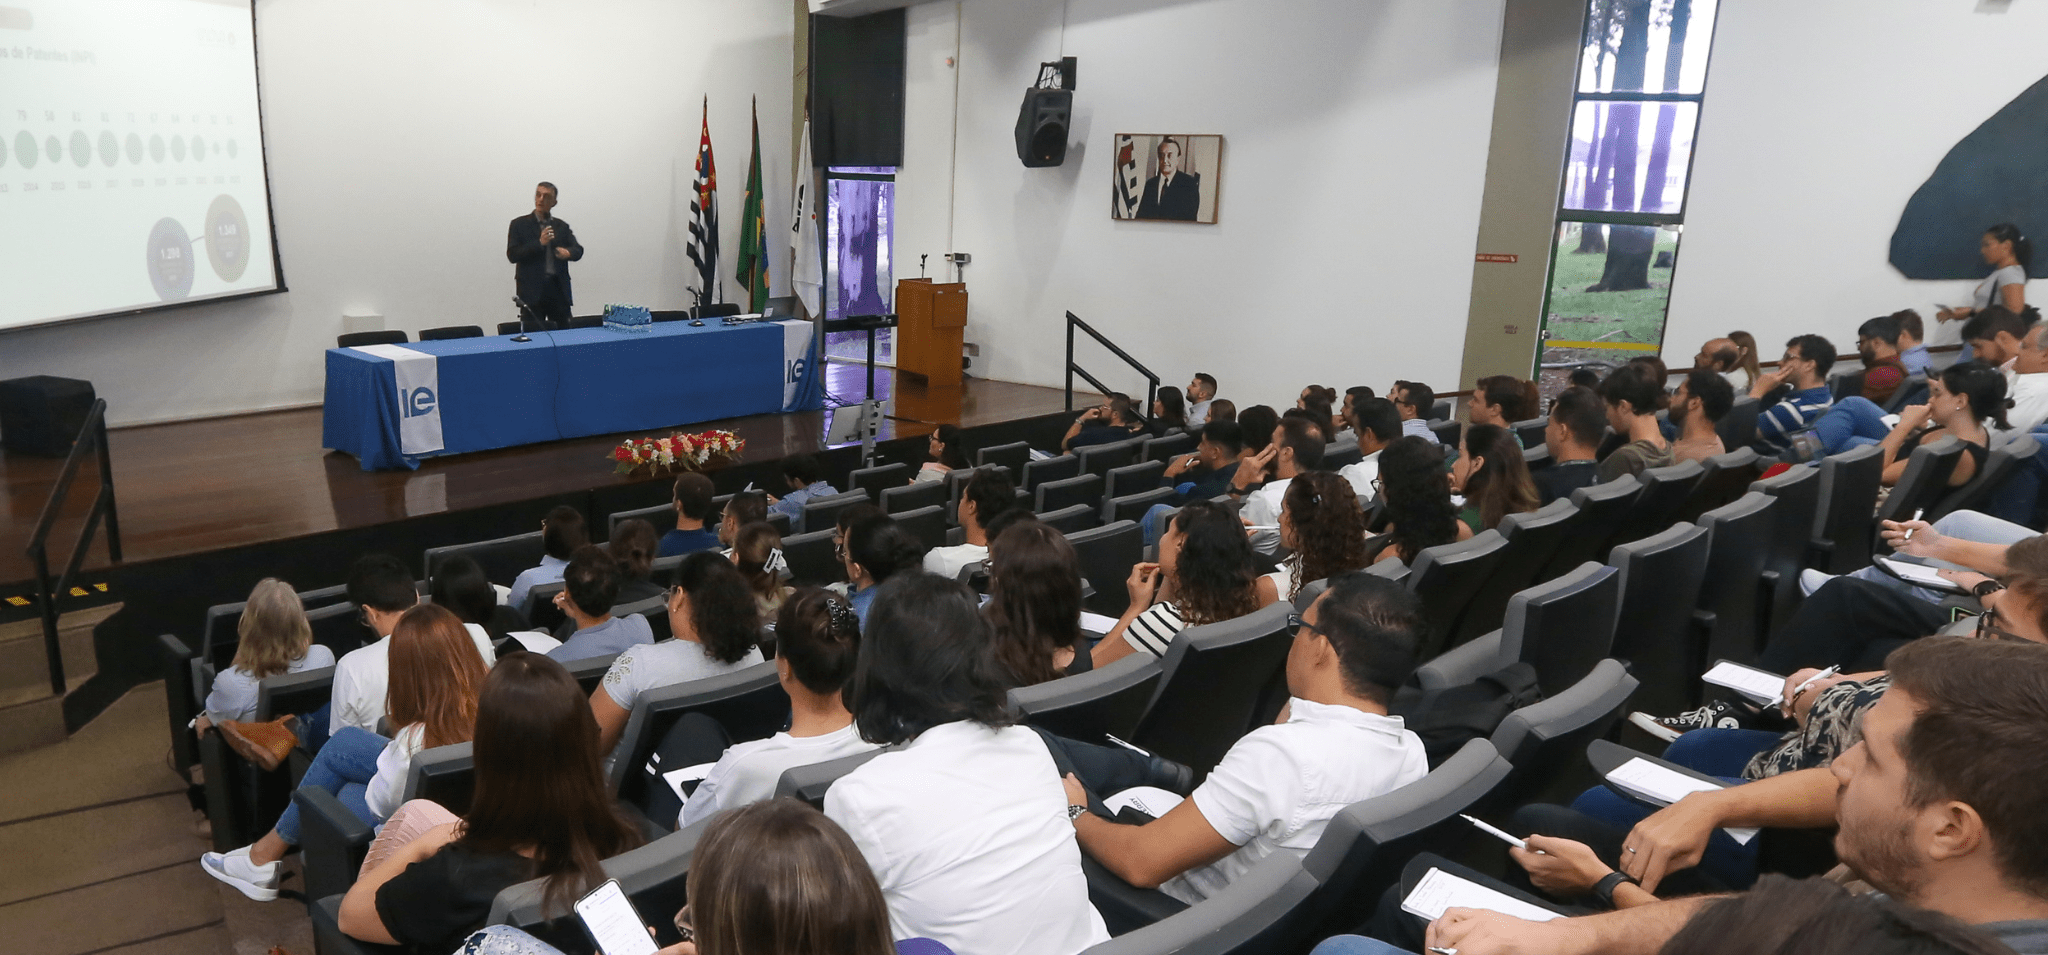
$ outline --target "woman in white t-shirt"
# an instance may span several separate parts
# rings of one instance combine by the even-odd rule
[[[821,589],[804,588],[782,603],[776,626],[778,655],[775,661],[779,681],[790,697],[792,718],[788,729],[769,738],[729,746],[684,805],[677,827],[689,825],[722,811],[773,797],[781,775],[787,770],[873,750],[877,745],[861,740],[841,693],[854,668],[861,640],[857,617],[843,597]]]
[[[756,646],[761,628],[756,597],[734,563],[715,552],[703,551],[686,556],[675,570],[676,586],[669,590],[667,610],[673,639],[637,645],[619,654],[591,699],[592,712],[600,728],[602,750],[609,752],[617,743],[641,692],[728,673],[762,662],[763,658]]]
[[[1214,623],[1249,614],[1262,606],[1251,545],[1243,521],[1227,507],[1212,501],[1192,501],[1177,512],[1158,544],[1159,563],[1137,563],[1126,583],[1131,603],[1119,622],[1091,651],[1092,665],[1097,669],[1134,652],[1163,656],[1174,635],[1186,627]]]
[[[1974,288],[1970,307],[1944,307],[1936,313],[1939,322],[1963,321],[1980,311],[1993,305],[2001,305],[2016,314],[2022,313],[2026,307],[2024,290],[2031,259],[2031,241],[2013,224],[2001,223],[1988,228],[1980,240],[1980,254],[1993,271]],[[1970,356],[1965,354],[1958,360],[1967,360]]]
[[[289,584],[275,578],[266,578],[253,587],[238,624],[238,646],[230,667],[217,675],[196,728],[202,734],[212,723],[249,720],[257,711],[259,682],[265,678],[333,666],[336,658],[330,648],[312,643],[311,629],[300,598]]]

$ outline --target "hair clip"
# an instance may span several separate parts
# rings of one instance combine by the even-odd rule
[[[772,550],[764,562],[762,572],[770,574],[779,574],[787,569],[787,563],[782,551],[778,548]]]
[[[828,615],[832,630],[858,634],[859,630],[859,617],[849,603],[835,597],[827,597]]]

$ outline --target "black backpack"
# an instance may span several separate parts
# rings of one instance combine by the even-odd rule
[[[1418,735],[1424,744],[1429,764],[1433,769],[1472,739],[1490,737],[1510,712],[1542,700],[1534,666],[1525,662],[1518,662],[1470,683],[1426,691],[1410,705],[1399,707],[1406,728]]]

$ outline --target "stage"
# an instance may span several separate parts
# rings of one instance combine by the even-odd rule
[[[108,433],[125,563],[134,564],[545,498],[654,481],[665,489],[673,477],[617,477],[608,452],[623,438],[667,431],[606,435],[428,459],[415,471],[363,471],[355,457],[321,448],[322,411],[318,407],[114,430]],[[907,375],[899,387],[892,369],[876,369],[875,396],[896,402],[881,432],[884,441],[928,434],[939,422],[972,428],[1063,412],[1065,394],[1059,389],[969,378],[960,389],[930,389]],[[0,594],[18,594],[34,573],[24,551],[63,461],[0,455],[0,491],[7,503],[0,515],[0,586]],[[828,411],[760,415],[688,425],[683,431],[732,430],[746,440],[745,462],[758,465],[793,453],[822,451]],[[53,563],[66,559],[97,486],[96,469],[89,460],[74,482],[64,513],[50,539]],[[839,400],[858,401],[866,392],[866,366],[834,362],[826,365],[826,392]],[[103,534],[85,564],[89,571],[108,567]],[[667,491],[649,488],[635,496],[662,498]]]

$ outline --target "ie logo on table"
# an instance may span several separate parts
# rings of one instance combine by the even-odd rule
[[[425,416],[435,411],[436,398],[432,389],[423,386],[410,390],[400,389],[401,406],[404,417],[408,418]]]
[[[802,358],[786,361],[786,371],[785,384],[792,384],[801,381],[809,360]]]

